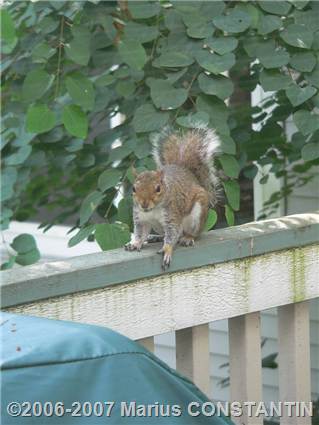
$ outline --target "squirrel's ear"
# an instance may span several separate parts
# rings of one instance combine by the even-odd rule
[[[161,182],[163,181],[164,173],[163,169],[159,169],[161,170],[157,170],[157,175]]]

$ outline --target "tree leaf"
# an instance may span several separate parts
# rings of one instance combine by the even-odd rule
[[[233,178],[237,178],[239,174],[240,170],[240,167],[238,162],[234,156],[225,154],[219,156],[218,159],[219,160],[226,175]]]
[[[236,9],[232,9],[227,15],[223,15],[213,18],[213,23],[217,28],[222,30],[228,33],[239,33],[244,31],[248,29],[251,23],[251,17],[246,13],[240,10]]]
[[[77,234],[72,237],[68,242],[68,247],[72,247],[76,245],[85,239],[86,239],[94,232],[96,224],[91,224],[87,226],[80,229],[77,233]]]
[[[303,103],[312,97],[317,91],[314,87],[308,86],[302,88],[297,85],[298,84],[294,84],[292,85],[286,89],[286,94],[289,100],[293,106],[297,106]]]
[[[153,65],[157,67],[183,67],[191,65],[194,61],[195,60],[186,54],[176,51],[170,51],[168,52],[164,52],[157,58],[153,61]]]
[[[269,368],[274,369],[278,367],[278,363],[275,360],[278,355],[278,353],[273,353],[266,356],[267,357],[262,358],[262,367],[265,368]]]
[[[34,133],[38,134],[47,132],[55,126],[56,122],[55,114],[49,109],[47,105],[33,105],[35,106],[30,106],[27,112],[26,119],[26,128],[27,132]]]
[[[319,158],[319,143],[317,142],[312,143],[312,142],[304,145],[301,151],[302,158],[306,161],[311,161],[316,159]]]
[[[145,19],[150,18],[156,15],[160,12],[160,4],[156,2],[136,1],[132,1],[134,2],[129,2],[129,10],[134,19]]]
[[[229,205],[225,205],[225,215],[228,226],[233,226],[235,224],[235,220],[234,213],[232,209]]]
[[[224,102],[216,97],[203,94],[203,95],[198,96],[196,100],[196,104],[198,111],[202,111],[207,113],[209,115],[210,123],[219,133],[225,135],[229,135],[230,130],[227,122],[228,118],[229,112]]]
[[[199,87],[204,93],[212,95],[216,95],[218,97],[223,100],[229,97],[232,93],[234,89],[234,86],[232,82],[229,78],[222,76],[210,76],[210,77],[203,73],[201,73],[198,78]]]
[[[116,86],[115,88],[118,94],[126,98],[130,97],[134,92],[136,87],[134,83],[131,81],[125,80],[123,81],[119,81]]]
[[[85,139],[87,135],[88,129],[88,121],[87,117],[80,107],[76,105],[67,105],[63,108],[62,117],[62,121],[65,127],[70,134],[81,139]]]
[[[85,197],[81,205],[80,212],[80,226],[81,226],[87,222],[97,207],[100,205],[103,200],[104,196],[102,192],[98,191],[94,191]]]
[[[201,14],[210,18],[213,17],[221,15],[224,10],[226,6],[224,2],[224,1],[215,0],[213,1],[205,1],[201,3],[200,10]],[[175,3],[178,4],[178,3],[179,2]]]
[[[212,229],[215,225],[217,221],[217,214],[215,210],[213,209],[209,209],[208,216],[204,227],[204,231],[208,231]]]
[[[111,149],[107,163],[109,164],[114,162],[116,161],[120,161],[122,160],[132,153],[132,148],[126,144],[123,145],[112,149]]]
[[[72,139],[65,148],[66,151],[71,152],[75,152],[80,151],[83,147],[83,143],[84,143],[82,139]]]
[[[16,184],[18,174],[16,168],[14,167],[4,166],[6,167],[2,167],[1,178],[1,201],[3,202],[11,198],[14,193],[13,189],[15,184]]]
[[[282,27],[282,21],[279,17],[275,16],[267,15],[262,15],[259,21],[257,26],[258,32],[259,34],[264,35],[268,34]]]
[[[18,151],[10,155],[5,158],[5,164],[9,166],[14,166],[22,164],[28,158],[32,151],[32,147],[28,145],[24,146],[21,146],[18,150]]]
[[[8,260],[8,261],[1,264],[0,269],[1,270],[7,270],[12,268],[15,263],[16,257],[16,256],[11,255]]]
[[[19,254],[24,254],[37,248],[37,245],[35,239],[32,235],[25,233],[19,235],[13,239],[12,243],[9,245]]]
[[[287,75],[285,75],[276,70],[263,70],[260,74],[260,82],[264,91],[276,91],[284,89],[288,87],[292,82],[291,78]]]
[[[119,47],[119,51],[120,55],[124,62],[134,69],[142,69],[147,60],[147,56],[144,48],[143,48],[142,44],[132,39],[125,39],[120,42]]]
[[[308,49],[311,47],[313,40],[313,33],[305,25],[295,24],[289,24],[280,34],[281,38],[288,44],[296,47]]]
[[[20,254],[16,256],[15,261],[18,264],[24,266],[30,265],[35,263],[41,258],[39,250],[37,248],[35,249],[34,249],[25,253]]]
[[[213,33],[214,29],[210,23],[204,23],[204,25],[200,24],[193,25],[188,27],[187,30],[187,35],[190,37],[198,39],[203,39],[210,36]]]
[[[265,68],[278,68],[287,64],[290,58],[288,53],[285,49],[281,48],[276,48],[273,40],[271,40],[260,44],[256,52],[257,57]]]
[[[235,56],[232,52],[221,56],[217,54],[212,54],[208,52],[210,51],[204,50],[199,50],[196,55],[196,59],[200,66],[205,69],[215,74],[219,74],[220,73],[228,70],[234,66],[235,62]]]
[[[100,247],[104,251],[119,248],[124,246],[130,239],[130,232],[127,226],[123,224],[111,224],[108,223],[104,224],[96,224],[95,238]]]
[[[151,89],[151,97],[156,107],[163,109],[175,109],[182,105],[186,101],[188,94],[187,90],[182,88],[175,89],[167,80],[154,79],[152,78],[147,81],[147,82]]]
[[[138,159],[146,158],[147,156],[151,155],[152,147],[152,143],[151,145],[150,141],[147,136],[146,137],[142,137],[135,139],[137,140],[132,140],[132,150]]]
[[[9,43],[11,43],[15,40],[16,36],[15,26],[13,20],[11,16],[7,10],[3,8],[2,7],[0,11],[1,15],[1,36],[3,40]]]
[[[299,110],[293,115],[293,119],[296,125],[300,132],[304,135],[310,134],[319,129],[319,116],[316,114],[311,114],[309,111],[305,110]]]
[[[221,148],[222,152],[226,154],[235,155],[236,153],[236,145],[234,141],[229,135],[222,134],[220,135],[221,143]]]
[[[22,90],[22,94],[25,101],[31,102],[42,97],[46,91],[50,88],[54,80],[54,76],[49,74],[43,70],[39,69],[35,70],[29,72],[26,77],[23,83]]]
[[[190,128],[204,128],[208,126],[209,120],[209,116],[206,112],[202,111],[196,113],[187,115],[188,116],[182,116],[177,118],[176,122],[183,127]]]
[[[37,30],[43,34],[48,34],[56,30],[59,25],[59,20],[57,19],[55,19],[51,16],[44,16],[37,24]]]
[[[133,120],[133,126],[136,132],[147,132],[157,130],[164,127],[167,122],[169,117],[169,113],[165,112],[160,112],[155,109],[152,104],[145,104],[136,109],[135,114]]]
[[[293,68],[301,72],[311,72],[314,68],[316,64],[316,58],[313,53],[309,52],[300,52],[302,53],[297,53],[292,56],[290,60],[290,63]]]
[[[81,167],[85,168],[94,166],[95,162],[95,155],[92,153],[85,153],[79,158],[78,165],[79,163],[79,167]],[[70,161],[75,157],[77,156],[75,155],[70,155],[68,156]]]
[[[235,9],[240,10],[250,16],[251,20],[250,28],[256,29],[261,15],[260,10],[250,2],[242,2],[240,1],[236,4]]]
[[[107,170],[106,170],[99,176],[98,183],[98,188],[103,192],[117,185],[119,182],[122,176],[122,172],[116,169],[112,168]]]
[[[69,93],[73,101],[78,105],[82,107],[86,110],[92,110],[94,106],[95,94],[92,82],[85,76],[79,72],[77,72],[72,74],[66,78],[66,86]]]
[[[85,66],[88,64],[90,57],[90,32],[86,28],[82,27],[83,32],[79,31],[77,33],[74,26],[72,31],[75,36],[72,41],[68,44],[66,44],[64,48],[67,56],[74,62],[81,65]]]
[[[306,80],[316,87],[318,87],[319,89],[319,64],[318,62],[314,70],[310,73],[305,74],[305,76]]]
[[[236,38],[232,37],[224,37],[220,36],[222,37],[212,37],[205,40],[205,44],[212,50],[217,53],[221,55],[232,52],[234,50],[235,50],[238,44],[238,40]]]
[[[243,173],[247,179],[253,180],[256,176],[258,172],[258,167],[256,165],[252,164],[253,165],[250,165],[244,169]]]
[[[227,199],[229,203],[233,210],[239,210],[240,206],[240,187],[237,181],[231,180],[230,180],[223,182],[223,184]]]
[[[245,37],[242,43],[243,43],[244,50],[245,50],[248,56],[252,58],[256,58],[258,50],[261,44],[261,41],[259,37],[249,36],[251,37]]]
[[[262,0],[258,2],[258,3],[262,9],[269,13],[275,14],[283,16],[287,15],[291,7],[291,6],[287,1],[269,0]]]
[[[37,62],[46,63],[49,58],[55,54],[56,50],[56,49],[51,47],[46,43],[42,43],[38,44],[32,51],[32,58],[34,62]]]
[[[133,227],[133,213],[132,215],[133,202],[131,197],[124,197],[126,198],[122,198],[118,205],[118,212],[117,216],[119,221],[123,223],[127,223],[130,229],[131,228]]]
[[[294,13],[294,17],[296,24],[305,25],[309,30],[314,32],[315,31],[319,30],[319,22],[317,14],[317,11],[312,8],[308,9],[310,10],[304,11],[295,11]]]
[[[146,43],[151,41],[158,37],[159,33],[158,28],[155,26],[151,26],[134,22],[130,21],[126,23],[124,30],[125,37],[128,38],[132,39],[140,43]]]
[[[110,85],[111,84],[116,81],[116,77],[108,72],[106,74],[102,75],[96,79],[95,84],[97,86],[101,86],[101,87]]]

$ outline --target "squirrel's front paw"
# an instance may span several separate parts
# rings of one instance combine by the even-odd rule
[[[124,245],[125,250],[129,251],[133,251],[135,250],[140,251],[142,249],[143,243],[138,241],[133,241],[135,242],[130,242]]]
[[[171,245],[167,244],[165,244],[161,250],[159,251],[163,253],[162,267],[164,271],[165,270],[169,267],[171,262],[172,256],[173,247]]]

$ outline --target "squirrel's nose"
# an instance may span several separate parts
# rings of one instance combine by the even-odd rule
[[[144,209],[148,209],[148,202],[143,202],[142,205],[143,210]]]

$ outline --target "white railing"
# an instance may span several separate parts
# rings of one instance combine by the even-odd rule
[[[139,341],[152,351],[154,350],[154,336],[170,331],[176,331],[176,369],[191,378],[205,393],[209,395],[209,341],[208,322],[228,318],[229,329],[231,401],[262,401],[262,390],[260,320],[260,311],[278,307],[280,401],[311,401],[309,323],[308,300],[319,297],[319,254],[319,213],[313,213],[285,217],[211,232],[203,236],[195,248],[177,248],[171,268],[166,274],[160,269],[160,258],[155,252],[158,247],[148,247],[140,253],[128,253],[123,250],[94,254],[2,272],[2,305],[5,310],[19,313],[107,326]],[[244,417],[233,418],[236,423],[251,425],[262,424],[262,417],[248,417],[246,409]],[[280,424],[311,424],[311,417],[302,418],[283,416]]]

